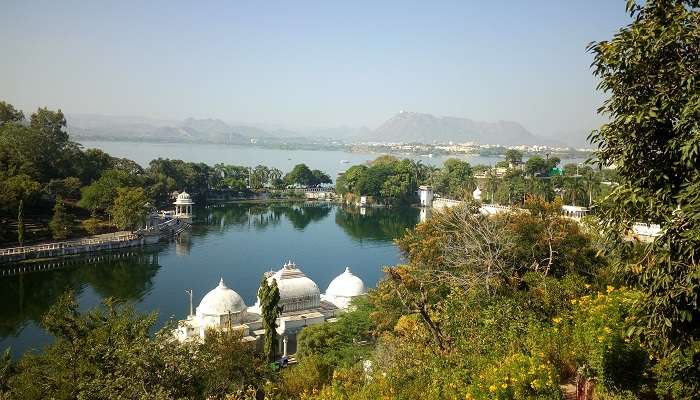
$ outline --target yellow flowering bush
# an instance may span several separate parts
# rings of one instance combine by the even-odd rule
[[[561,399],[562,395],[558,386],[558,373],[552,364],[537,356],[528,356],[524,354],[518,353],[507,357],[498,363],[491,364],[480,372],[474,379],[466,395],[466,399]]]
[[[610,389],[622,387],[627,388],[639,388],[644,382],[644,371],[648,365],[649,357],[637,340],[626,336],[626,321],[631,320],[630,311],[632,306],[640,297],[640,293],[631,289],[607,286],[604,292],[597,292],[577,298],[570,313],[561,317],[560,323],[555,323],[557,330],[565,337],[568,344],[565,356],[578,367],[579,373],[595,379],[606,388]]]

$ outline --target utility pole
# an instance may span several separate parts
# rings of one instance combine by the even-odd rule
[[[187,290],[185,290],[185,294],[186,292],[189,296],[189,316],[192,316],[193,314],[193,290],[191,289]]]

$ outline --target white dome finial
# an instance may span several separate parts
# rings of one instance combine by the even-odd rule
[[[350,267],[348,266],[346,266],[345,271],[345,273],[352,273]]]
[[[227,287],[223,279],[223,277],[220,277],[220,279],[219,286],[225,288]]]

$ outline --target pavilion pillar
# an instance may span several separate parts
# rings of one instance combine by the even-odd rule
[[[287,351],[288,339],[286,335],[283,338],[283,357],[287,357],[288,356]]]

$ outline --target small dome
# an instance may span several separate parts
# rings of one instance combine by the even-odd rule
[[[222,278],[219,285],[204,296],[197,308],[197,314],[201,315],[222,316],[230,313],[233,314],[245,311],[247,308],[241,296],[233,290],[227,287]]]
[[[190,195],[185,191],[184,191],[178,195],[175,204],[182,205],[190,205],[195,203],[192,200]]]
[[[326,295],[346,297],[355,297],[364,294],[366,290],[362,280],[351,272],[349,267],[346,267],[345,271],[331,281],[326,291]]]

